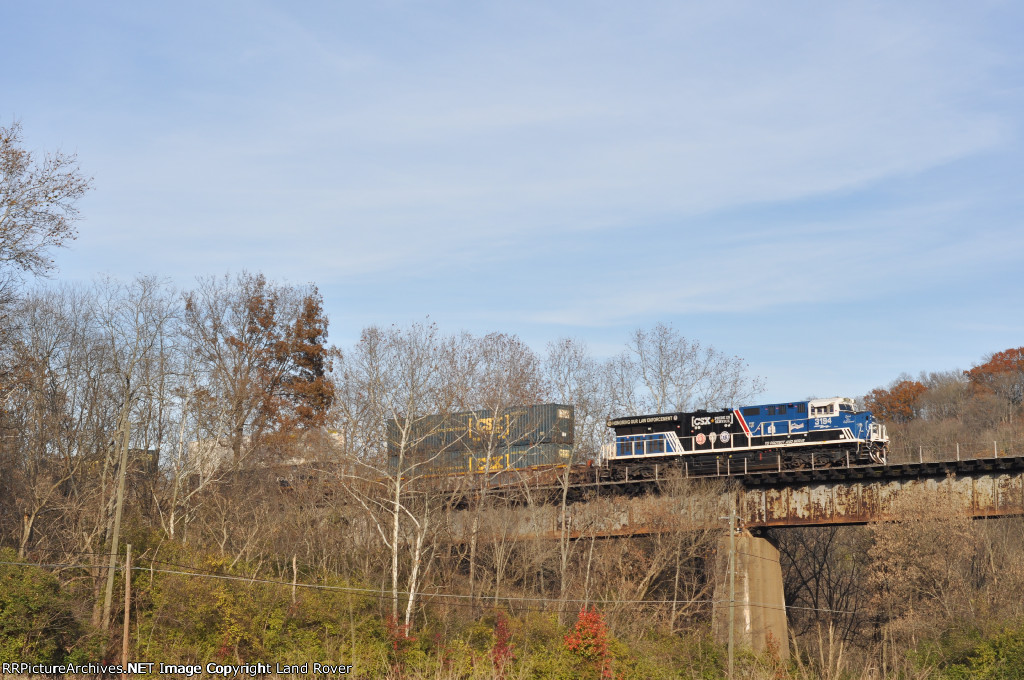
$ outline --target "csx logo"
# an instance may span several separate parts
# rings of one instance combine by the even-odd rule
[[[479,441],[486,437],[493,436],[500,438],[507,438],[510,431],[510,419],[508,415],[496,418],[477,418],[475,423],[470,418],[468,430],[470,438],[473,440]]]
[[[731,425],[733,421],[733,417],[732,414],[721,416],[692,417],[692,427],[696,428],[707,425],[718,424]]]

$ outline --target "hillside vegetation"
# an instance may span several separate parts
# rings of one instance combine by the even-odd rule
[[[184,292],[155,277],[28,289],[25,278],[54,269],[47,253],[75,237],[76,202],[90,187],[71,156],[55,154],[40,161],[20,147],[20,126],[0,127],[0,388],[0,663],[101,663],[121,661],[121,625],[129,620],[127,660],[163,663],[349,663],[356,678],[712,678],[724,676],[724,649],[708,639],[718,531],[686,532],[668,523],[658,535],[600,540],[585,522],[569,527],[565,467],[555,474],[563,493],[517,500],[557,518],[553,539],[523,540],[510,524],[509,497],[488,492],[484,474],[438,479],[424,462],[416,425],[426,415],[485,409],[495,413],[545,401],[575,407],[574,443],[565,466],[594,460],[606,439],[608,414],[662,412],[741,405],[762,389],[742,359],[707,347],[662,324],[633,332],[618,355],[599,361],[582,342],[559,338],[537,353],[513,333],[446,333],[429,323],[365,328],[351,347],[333,347],[318,288],[279,284],[256,272],[203,279]],[[793,662],[783,665],[772,654],[738,659],[743,677],[848,678],[1020,678],[1024,673],[1024,527],[1020,520],[971,521],[935,504],[905,507],[902,521],[865,527],[776,531],[772,538],[781,548],[793,641]],[[896,380],[863,400],[889,424],[896,461],[1021,454],[1024,347],[998,352],[971,369]],[[721,494],[722,487],[667,477],[658,500],[668,507]],[[484,488],[468,508],[442,485]]]

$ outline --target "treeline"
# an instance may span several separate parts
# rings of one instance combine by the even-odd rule
[[[346,661],[363,677],[489,678],[722,677],[723,651],[706,637],[714,585],[708,581],[720,531],[687,531],[678,520],[690,503],[719,500],[724,488],[668,477],[653,504],[663,513],[653,534],[600,541],[582,512],[569,522],[567,475],[555,496],[498,496],[481,484],[475,496],[454,495],[417,456],[418,425],[426,415],[554,402],[575,406],[574,446],[568,463],[594,458],[606,438],[606,416],[743,404],[762,388],[741,359],[691,341],[666,324],[632,332],[618,355],[599,361],[580,341],[558,338],[537,352],[513,334],[446,332],[429,323],[364,328],[352,346],[333,347],[317,287],[286,285],[252,273],[204,278],[184,292],[155,277],[28,289],[24,277],[53,270],[47,252],[75,237],[76,200],[90,187],[71,156],[55,154],[39,160],[20,147],[20,126],[0,128],[0,389],[0,662],[79,662],[120,660],[116,630],[131,612],[129,657],[170,663]],[[1019,520],[971,521],[924,499],[909,499],[900,521],[863,527],[777,530],[796,654],[792,665],[746,656],[739,663],[746,677],[1012,677],[1024,662],[1024,526]],[[896,461],[975,453],[1014,454],[1020,441],[1022,349],[997,353],[971,370],[899,378],[863,401],[889,424]],[[551,540],[524,540],[510,513],[512,502],[534,514]],[[123,605],[126,543],[132,545],[131,602]],[[594,517],[617,513],[614,501],[589,502]],[[482,479],[468,475],[455,482],[464,487]]]
[[[54,286],[26,292],[7,309],[4,406],[0,416],[0,538],[20,559],[64,566],[56,571],[73,592],[80,625],[102,637],[123,615],[116,583],[111,591],[109,557],[131,543],[139,565],[162,559],[220,573],[322,583],[349,583],[378,592],[379,619],[410,633],[432,606],[464,611],[442,595],[459,595],[477,616],[496,606],[553,611],[566,625],[584,602],[601,601],[617,626],[638,630],[630,601],[665,600],[642,624],[661,621],[669,631],[693,624],[695,613],[706,618],[708,585],[702,569],[714,537],[678,531],[629,543],[597,542],[576,526],[551,543],[523,542],[509,522],[508,497],[489,497],[486,488],[468,513],[415,456],[414,425],[426,415],[478,409],[503,410],[547,401],[575,406],[575,445],[566,464],[595,457],[605,437],[604,420],[612,413],[666,410],[737,403],[760,389],[741,360],[688,340],[666,324],[633,333],[619,355],[603,361],[593,357],[582,342],[561,338],[537,353],[513,334],[445,333],[430,323],[365,328],[354,345],[340,348],[328,344],[328,327],[317,288],[276,284],[257,273],[202,279],[193,290],[180,291],[152,276],[124,282],[104,278],[89,286]],[[196,597],[151,599],[144,589],[138,594],[141,619],[161,641],[175,640]],[[192,661],[210,643],[199,637],[169,655]],[[565,497],[532,499],[540,514],[548,504],[565,519]],[[399,469],[387,457],[396,451],[410,454]],[[239,659],[251,658],[237,639]]]
[[[790,628],[825,677],[1012,678],[1024,667],[1024,607],[1019,593],[1024,589],[1024,522],[1019,517],[985,520],[962,516],[944,506],[941,498],[923,491],[921,497],[908,497],[894,510],[901,520],[864,526],[772,530],[771,539],[780,547]],[[916,379],[905,374],[863,396],[863,404],[886,423],[891,437],[890,462],[1023,455],[1024,347],[993,353],[971,368],[923,374]],[[1021,493],[1015,481],[1006,493]]]
[[[958,453],[963,457],[1003,455],[1024,455],[1024,422],[1021,417],[1024,410],[1024,347],[995,352],[970,369],[923,373],[915,379],[904,373],[887,386],[874,389],[863,398],[864,405],[887,423],[891,439],[892,459],[896,462],[915,460],[950,460]]]
[[[20,125],[0,128],[0,384],[4,397],[0,418],[0,661],[108,661],[120,658],[114,630],[133,613],[129,657],[178,662],[352,660],[361,676],[490,677],[517,656],[517,672],[542,677],[606,675],[610,657],[631,658],[635,677],[652,677],[643,664],[661,654],[699,649],[694,668],[716,667],[715,651],[700,638],[670,636],[708,617],[710,592],[703,565],[713,551],[714,533],[692,534],[675,528],[635,541],[602,541],[566,521],[566,497],[525,499],[537,512],[561,520],[555,541],[524,541],[509,523],[508,497],[484,494],[460,508],[414,455],[416,422],[425,415],[553,402],[574,405],[576,429],[570,462],[594,457],[605,437],[604,419],[610,414],[733,404],[760,390],[742,360],[689,340],[667,325],[633,333],[618,356],[600,362],[579,341],[555,340],[538,353],[512,334],[445,332],[428,323],[365,328],[351,347],[331,347],[321,296],[314,286],[288,286],[251,273],[206,278],[182,292],[156,277],[101,279],[90,286],[27,287],[27,278],[54,270],[48,252],[76,237],[77,201],[91,186],[72,155],[57,153],[40,158],[22,147]],[[603,620],[639,643],[653,629],[676,643],[629,655],[615,644]],[[678,484],[663,504],[669,514],[700,491]],[[574,615],[587,603],[601,603],[603,614],[574,632]],[[133,554],[132,599],[125,607],[123,572],[128,543]],[[637,618],[637,600],[656,600]]]

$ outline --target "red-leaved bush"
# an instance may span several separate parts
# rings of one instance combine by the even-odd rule
[[[602,679],[613,679],[609,649],[607,628],[602,615],[595,607],[589,611],[584,607],[580,612],[573,630],[564,637],[564,644],[567,650],[586,660],[592,660],[599,671]]]
[[[506,665],[514,658],[514,645],[510,644],[511,634],[505,612],[497,611],[496,616],[494,639],[491,651],[491,658],[497,678],[503,679]]]

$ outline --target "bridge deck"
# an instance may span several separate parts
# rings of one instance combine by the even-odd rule
[[[606,481],[594,470],[588,470],[590,481],[577,480],[573,488],[579,500],[568,508],[564,524],[559,508],[554,503],[509,510],[520,515],[520,535],[533,537],[582,536],[633,536],[686,528],[695,529],[724,527],[722,517],[728,515],[730,499],[735,498],[741,523],[745,528],[854,524],[901,519],[922,513],[959,514],[974,517],[1024,516],[1024,457],[993,457],[962,460],[751,473],[699,479],[722,479],[730,484],[724,492],[667,497],[659,494],[664,478],[657,480]],[[547,484],[530,487],[558,491],[561,486]]]

